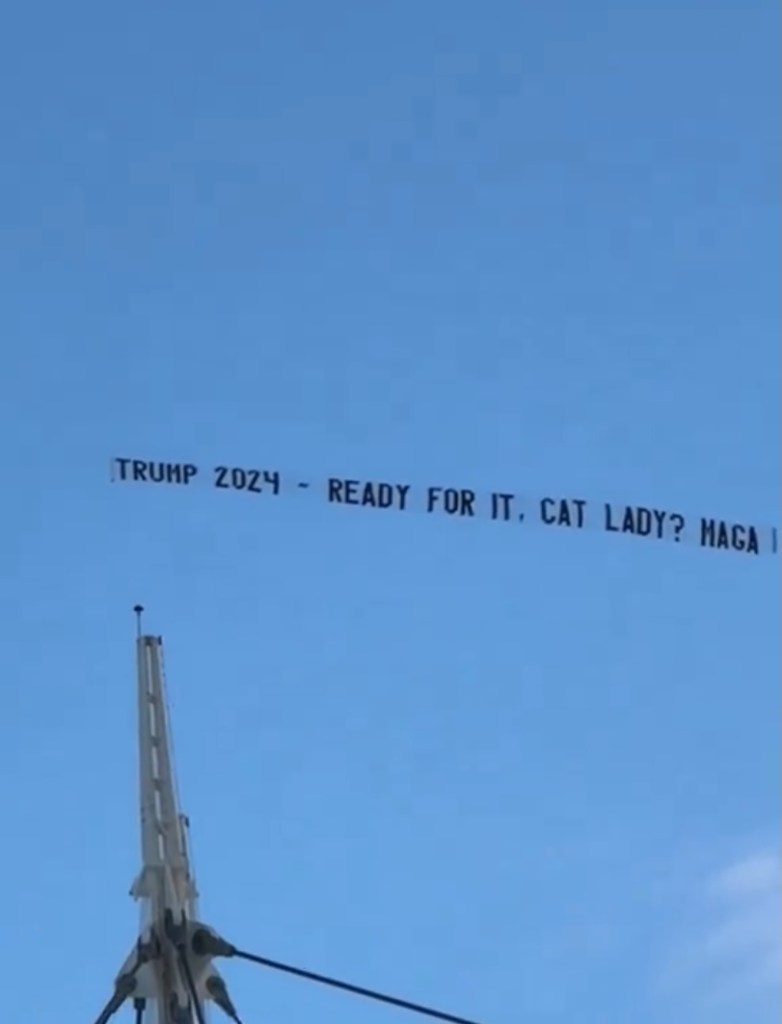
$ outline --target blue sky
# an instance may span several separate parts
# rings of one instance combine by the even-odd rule
[[[145,602],[149,629],[164,634],[182,800],[190,816],[204,915],[238,945],[498,1024],[765,1024],[779,1015],[779,561],[620,536],[328,506],[323,500],[109,483],[109,459],[125,455],[341,476],[633,502],[772,525],[779,517],[779,6],[770,2],[652,5],[358,2],[62,4],[32,1],[8,11],[0,37],[0,330],[4,339],[0,402],[5,489],[0,597],[5,675],[0,760],[4,829],[6,1020],[92,1021],[136,932],[136,911],[126,891],[138,868],[132,604]],[[405,1015],[234,963],[224,970],[245,1023],[389,1024]]]

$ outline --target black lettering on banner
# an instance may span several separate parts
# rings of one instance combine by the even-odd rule
[[[673,524],[674,528],[674,534],[673,538],[676,543],[680,542],[682,538],[682,534],[686,524],[685,518],[679,513],[669,513],[669,518]]]
[[[344,485],[344,481],[334,478],[328,478],[328,485],[327,500],[330,502],[336,502],[341,503],[343,500],[342,494]]]
[[[741,524],[731,524],[721,520],[709,519],[701,517],[700,542],[701,546],[727,550],[734,550],[754,554],[760,554],[760,547],[757,532],[754,526],[747,527]]]
[[[451,516],[455,515],[471,517],[475,515],[474,505],[476,496],[474,490],[463,488],[445,488],[432,486],[427,489],[427,504],[426,511],[430,513],[436,510],[441,510]]]
[[[279,495],[281,485],[279,472],[267,470],[263,472],[262,477],[263,483],[270,487],[272,495]]]
[[[605,504],[605,529],[609,532],[631,533],[641,536],[649,536],[653,535],[658,539],[664,539],[667,514],[665,511],[638,506],[624,506],[623,512],[615,519],[611,504]],[[684,518],[677,514],[672,514],[671,518],[679,522],[675,536],[676,540],[684,525]]]
[[[586,501],[582,499],[557,499],[546,497],[540,501],[540,517],[542,522],[547,525],[552,525],[570,527],[581,529],[584,525],[584,510],[586,506]]]
[[[494,520],[510,521],[512,517],[512,504],[515,497],[512,493],[502,492],[491,492],[491,518]],[[523,513],[518,517],[523,520]]]
[[[407,499],[411,485],[384,482],[362,481],[353,479],[327,478],[327,500],[331,503],[337,503],[386,509],[395,508],[403,512],[406,508]]]
[[[123,481],[131,479],[135,482],[147,482],[188,485],[198,471],[195,465],[188,463],[176,463],[157,461],[134,460],[122,458],[114,459],[119,471],[119,479]]]
[[[214,471],[214,487],[222,489],[244,490],[259,494],[263,493],[263,485],[268,485],[274,495],[279,494],[279,474],[275,472],[237,467],[215,466]]]
[[[605,531],[680,542],[689,539],[687,521],[682,514],[652,507],[603,503]],[[693,534],[691,540],[703,547],[758,555],[762,553],[779,554],[777,527],[764,528],[708,517],[701,517],[698,540]],[[391,482],[331,477],[327,479],[327,502],[370,508],[409,510],[412,485]],[[110,479],[143,483],[189,485],[200,475],[196,464],[115,457],[110,462]],[[439,512],[451,517],[471,518],[484,513],[485,492],[481,492],[479,508],[476,492],[468,488],[429,486],[426,490],[426,513]],[[254,493],[281,493],[280,473],[254,468],[221,465],[214,467],[214,487]],[[587,525],[587,503],[584,499],[548,497],[538,499],[539,519],[544,525],[580,529]],[[490,496],[489,511],[492,520],[524,521],[525,513],[516,511],[519,501],[512,492],[488,492]],[[301,481],[288,483],[298,489],[309,489],[311,483]]]

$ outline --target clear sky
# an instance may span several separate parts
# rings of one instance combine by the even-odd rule
[[[204,916],[238,945],[497,1024],[762,1024],[779,1018],[779,560],[610,533],[327,505],[319,490],[263,497],[210,488],[209,469],[218,463],[307,475],[439,484],[632,503],[769,524],[779,520],[779,4],[767,0],[665,4],[314,0],[115,4],[34,0],[7,9],[0,34],[0,259],[3,713],[0,717],[3,1020],[91,1024],[136,933],[136,910],[126,891],[138,868],[132,604],[145,603],[149,630],[164,634],[182,800],[191,817]],[[224,969],[245,1024],[402,1024],[407,1015],[233,962]],[[112,456],[191,461],[203,469],[196,487],[109,483]]]

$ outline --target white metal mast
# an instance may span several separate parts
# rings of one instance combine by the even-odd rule
[[[142,606],[135,606],[138,626],[137,641],[140,813],[142,868],[132,887],[131,895],[141,902],[141,929],[139,940],[117,976],[114,995],[95,1024],[104,1024],[126,1000],[132,1001],[138,1021],[147,1024],[203,1024],[206,1020],[206,1002],[211,999],[234,1020],[239,1021],[224,984],[202,942],[193,944],[193,935],[207,933],[220,943],[218,934],[198,920],[198,895],[188,856],[188,822],[178,806],[174,777],[162,665],[162,637],[143,634],[141,626]]]
[[[180,811],[175,784],[164,684],[162,637],[144,634],[141,625],[142,606],[136,606],[139,739],[140,819],[142,867],[130,893],[141,902],[141,933],[115,980],[114,992],[94,1024],[105,1024],[127,1002],[132,1003],[137,1024],[206,1024],[206,1003],[212,1001],[236,1024],[241,1024],[222,979],[212,962],[214,957],[236,957],[281,972],[453,1024],[473,1024],[477,1022],[387,994],[238,949],[198,919],[197,892],[188,852],[188,821]]]

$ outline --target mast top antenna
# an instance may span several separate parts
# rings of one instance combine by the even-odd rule
[[[142,629],[141,617],[144,610],[143,606],[139,604],[134,606],[133,610],[136,615],[137,623],[137,634],[141,637]]]

